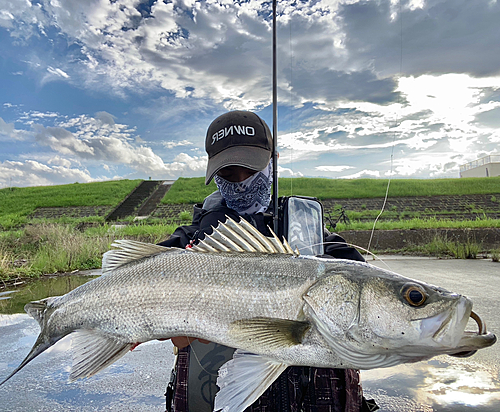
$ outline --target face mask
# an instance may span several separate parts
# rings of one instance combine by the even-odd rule
[[[230,182],[216,175],[214,180],[218,188],[228,207],[236,211],[240,214],[252,214],[266,211],[270,203],[271,197],[272,173],[272,158],[267,166],[263,171],[258,172],[241,182]]]

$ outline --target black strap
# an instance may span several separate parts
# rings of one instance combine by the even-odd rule
[[[170,380],[167,386],[165,394],[166,402],[166,412],[172,412],[173,408],[173,404],[175,387],[177,379],[177,371],[175,365],[171,372]]]
[[[299,379],[300,389],[300,398],[298,399],[297,406],[297,410],[300,412],[304,412],[303,405],[306,395],[309,384],[311,382],[312,374],[312,369],[308,366],[304,367],[303,371]]]
[[[361,412],[373,412],[379,409],[379,407],[376,403],[374,399],[366,399],[364,396],[362,399],[362,405]]]

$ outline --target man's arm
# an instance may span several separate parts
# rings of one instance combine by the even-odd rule
[[[351,260],[360,261],[364,262],[366,260],[363,257],[354,247],[347,245],[346,241],[339,235],[335,233],[332,233],[325,238],[324,257],[332,257],[340,259],[346,259]]]

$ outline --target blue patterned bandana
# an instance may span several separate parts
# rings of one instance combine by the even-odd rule
[[[270,203],[271,197],[272,173],[272,158],[267,167],[263,170],[258,172],[241,182],[230,182],[216,175],[214,180],[218,188],[228,207],[236,211],[241,215],[257,213],[266,211]]]

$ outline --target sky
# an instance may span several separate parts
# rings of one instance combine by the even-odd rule
[[[228,110],[253,110],[272,126],[272,1],[115,0],[0,0],[0,188],[89,182],[116,179],[171,179],[204,175],[207,161],[204,145],[206,131],[211,121]],[[372,178],[459,178],[459,166],[487,155],[500,153],[500,3],[495,0],[278,0],[277,61],[279,175],[283,177]]]

